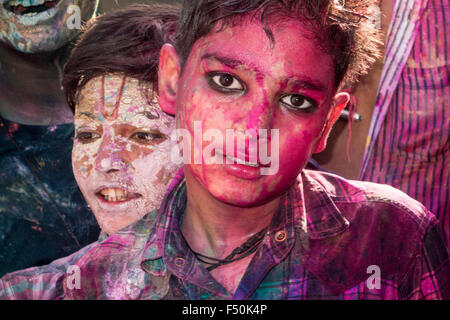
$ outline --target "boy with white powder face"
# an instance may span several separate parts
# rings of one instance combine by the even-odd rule
[[[138,220],[147,213],[158,208],[168,183],[180,166],[170,161],[170,152],[174,145],[169,136],[175,128],[175,119],[161,110],[157,102],[156,82],[157,76],[157,64],[159,49],[164,42],[171,42],[177,19],[176,9],[168,6],[160,9],[156,7],[135,5],[100,17],[91,23],[76,45],[64,70],[63,84],[69,104],[74,110],[75,135],[72,156],[72,163],[75,177],[82,192],[103,231],[112,234]]]

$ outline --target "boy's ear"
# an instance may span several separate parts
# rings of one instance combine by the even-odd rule
[[[334,124],[339,117],[342,111],[350,100],[350,94],[344,91],[342,91],[335,95],[333,101],[333,105],[327,120],[326,119],[325,125],[320,138],[317,144],[313,153],[320,153],[325,149],[328,136]]]
[[[176,96],[180,74],[180,64],[179,57],[174,47],[169,44],[164,44],[160,52],[160,55],[158,71],[158,86],[159,104],[162,110],[168,114],[175,115],[176,111]]]

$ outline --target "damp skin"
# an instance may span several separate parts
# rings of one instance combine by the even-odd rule
[[[173,146],[169,135],[175,128],[175,119],[163,112],[155,101],[149,104],[143,92],[138,80],[120,75],[106,75],[108,76],[94,78],[85,85],[80,92],[74,118],[75,134],[72,156],[72,162],[75,178],[85,198],[103,231],[111,234],[136,221],[149,212],[159,208],[167,185],[179,167],[170,161],[170,151]],[[127,193],[129,197],[127,200],[119,199]],[[104,195],[111,198],[105,200]]]
[[[232,129],[243,132],[249,129],[279,129],[279,171],[274,175],[262,175],[249,179],[229,164],[190,164],[185,166],[186,178],[194,177],[207,192],[217,199],[228,204],[242,206],[254,206],[263,204],[281,195],[294,181],[307,162],[312,153],[320,149],[319,143],[326,133],[324,128],[331,113],[334,90],[334,69],[331,57],[321,51],[299,22],[291,19],[281,24],[271,26],[276,44],[271,43],[259,22],[245,19],[240,23],[217,32],[212,32],[195,43],[184,68],[180,80],[176,103],[180,126],[193,133],[193,121],[201,121],[203,130],[216,129],[225,134],[226,129]],[[289,107],[285,102],[290,102],[292,95],[304,102],[301,109]],[[232,79],[227,80],[230,85],[224,89],[218,82],[222,74],[231,75]]]
[[[43,0],[0,0],[0,41],[7,43],[17,50],[26,53],[50,52],[59,49],[73,39],[81,31],[68,25],[68,21],[73,22],[74,11],[67,11],[71,5],[77,5],[80,9],[80,19],[81,25],[94,16],[98,4],[98,0],[59,0],[53,8],[44,11],[37,14],[18,14],[9,9],[8,5],[16,6],[21,5],[25,7],[36,6],[43,4]]]

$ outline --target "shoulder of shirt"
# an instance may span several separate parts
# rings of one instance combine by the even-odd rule
[[[402,191],[389,185],[363,181],[349,180],[334,174],[305,169],[303,173],[307,178],[312,179],[321,186],[336,205],[343,204],[354,205],[356,211],[360,211],[364,212],[364,209],[375,204],[382,206],[387,209],[383,211],[391,214],[392,221],[402,219],[407,220],[418,227],[423,234],[431,223],[436,223],[436,217],[418,201],[410,197]]]
[[[102,285],[98,286],[101,283],[118,281],[119,282],[128,277],[128,272],[136,272],[141,273],[140,265],[143,254],[150,237],[153,233],[158,211],[152,211],[134,223],[122,229],[100,241],[81,257],[76,264],[80,271],[81,276],[81,290],[72,290],[64,285],[64,299],[86,299],[92,295],[98,297],[111,294],[106,292]],[[84,278],[83,274],[90,274]]]
[[[57,259],[46,265],[27,268],[9,273],[3,276],[1,280],[6,282],[10,279],[19,277],[23,277],[29,279],[33,278],[34,276],[39,277],[46,274],[57,274],[61,273],[63,275],[67,272],[67,268],[71,265],[75,265],[78,261],[84,255],[90,250],[96,246],[100,242],[96,241],[65,257]]]
[[[100,259],[104,259],[106,255],[129,255],[130,253],[142,251],[148,241],[151,231],[154,226],[158,212],[157,210],[150,212],[134,223],[122,229],[111,235],[104,237],[97,242],[95,246],[92,246],[79,261],[79,265]]]

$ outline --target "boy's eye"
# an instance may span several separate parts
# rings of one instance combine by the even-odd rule
[[[165,139],[165,135],[160,133],[144,132],[136,132],[131,135],[130,139],[142,144],[148,144],[158,140]]]
[[[292,109],[297,110],[312,111],[313,108],[316,107],[316,103],[313,101],[301,95],[294,94],[290,94],[282,97],[281,96],[280,102],[286,106]]]
[[[240,80],[234,76],[231,75],[227,73],[213,73],[209,75],[209,81],[210,83],[213,87],[223,91],[242,91],[244,90],[244,86]]]
[[[77,140],[82,143],[88,143],[92,142],[97,139],[100,138],[100,135],[94,132],[78,132],[75,138]]]

